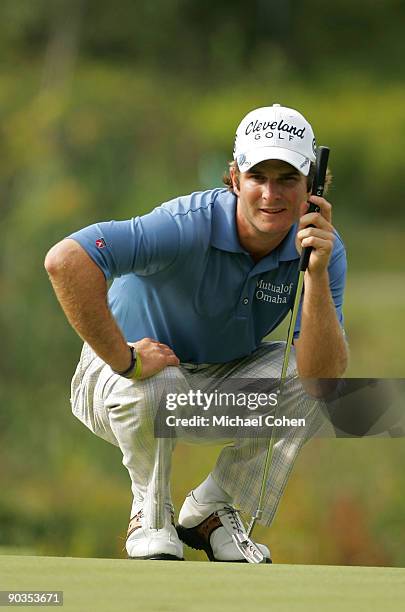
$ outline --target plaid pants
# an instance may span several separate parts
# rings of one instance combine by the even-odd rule
[[[85,343],[71,386],[71,402],[73,414],[98,436],[119,447],[123,455],[123,463],[128,470],[132,482],[133,504],[131,517],[141,502],[151,527],[160,528],[164,521],[164,504],[171,504],[170,489],[171,457],[176,438],[154,438],[154,420],[163,394],[172,391],[177,392],[202,386],[214,377],[218,380],[235,378],[252,379],[279,379],[285,346],[283,342],[264,343],[252,354],[242,359],[223,364],[182,364],[178,367],[168,367],[151,378],[139,381],[128,380],[116,374]],[[306,395],[296,375],[295,355],[292,349],[287,376],[289,383],[288,400],[281,407],[280,415],[306,419],[305,435],[294,427],[283,429],[283,436],[275,441],[270,469],[265,491],[263,514],[260,522],[269,526],[273,519],[299,450],[308,438],[315,434],[323,422],[322,411],[313,407],[320,403]],[[232,498],[235,505],[250,515],[255,512],[259,496],[268,438],[240,438],[233,441],[222,449],[212,473],[215,480]]]

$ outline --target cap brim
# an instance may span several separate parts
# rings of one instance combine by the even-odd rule
[[[244,154],[244,160],[242,164],[238,163],[241,156],[237,156],[236,159],[240,172],[244,173],[251,169],[255,165],[263,161],[270,160],[277,160],[284,161],[290,164],[305,176],[308,176],[311,160],[308,158],[300,154],[284,148],[272,146],[273,147],[260,147]]]

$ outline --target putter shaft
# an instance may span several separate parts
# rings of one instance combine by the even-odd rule
[[[287,340],[284,352],[283,361],[280,379],[279,388],[277,392],[279,397],[278,402],[280,401],[284,382],[286,378],[293,337],[304,281],[304,271],[300,271],[299,274],[293,309],[290,321]],[[266,454],[261,485],[257,510],[250,523],[247,530],[248,537],[250,537],[257,520],[260,520],[263,510],[263,505],[267,479],[272,459],[275,440],[275,427],[273,427],[269,443]],[[275,409],[275,416],[278,403]]]

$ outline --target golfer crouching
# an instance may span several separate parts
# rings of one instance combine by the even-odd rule
[[[251,110],[237,128],[233,160],[223,186],[166,201],[146,215],[123,221],[100,222],[80,230],[50,248],[44,263],[58,299],[72,327],[85,342],[72,383],[71,398],[73,412],[93,433],[119,447],[131,479],[133,497],[126,547],[129,558],[183,560],[183,542],[205,551],[211,561],[247,561],[236,536],[246,535],[237,509],[252,514],[256,509],[266,445],[249,438],[224,446],[210,475],[187,496],[180,511],[176,530],[170,492],[171,454],[176,440],[175,436],[160,444],[154,435],[154,418],[164,392],[190,388],[194,376],[202,383],[210,380],[279,378],[285,343],[262,341],[287,315],[293,306],[301,248],[312,246],[288,369],[288,377],[331,378],[342,377],[347,365],[347,349],[344,337],[342,307],[346,268],[345,247],[332,225],[331,205],[323,198],[310,195],[315,166],[315,138],[310,124],[295,110],[278,105]],[[264,499],[262,524],[271,523],[296,458],[306,438],[291,431],[275,443]],[[294,394],[286,411],[310,414],[308,398]],[[271,561],[268,547],[253,543],[267,562]],[[308,214],[309,201],[315,203],[321,212]]]

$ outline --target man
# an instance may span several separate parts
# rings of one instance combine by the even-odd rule
[[[152,426],[162,394],[179,386],[189,387],[195,374],[203,381],[211,377],[278,378],[281,367],[283,343],[262,343],[262,338],[275,328],[292,308],[300,249],[309,246],[313,249],[305,279],[305,288],[295,332],[289,375],[335,378],[345,373],[347,352],[342,325],[342,304],[346,265],[344,248],[331,223],[331,206],[324,198],[309,196],[315,161],[315,140],[311,126],[299,112],[276,104],[251,111],[238,126],[227,188],[200,192],[169,201],[146,215],[126,221],[98,223],[73,234],[49,250],[45,264],[57,296],[72,326],[85,342],[72,385],[72,411],[97,435],[119,446],[132,481],[133,503],[126,547],[129,557],[149,559],[183,559],[183,546],[174,527],[170,490],[170,462],[173,440],[158,447]],[[235,534],[244,530],[234,504],[250,514],[255,508],[263,465],[263,446],[247,441],[224,447],[210,476],[187,496],[179,515],[178,533],[188,545],[205,550],[212,561],[246,561],[245,556],[235,543]],[[293,435],[276,441],[266,492],[263,522],[270,525],[295,459],[304,440]],[[307,411],[305,399],[297,395],[289,409]],[[307,213],[309,200],[320,206],[320,213]],[[264,545],[257,545],[265,560],[270,561],[270,552]],[[165,499],[162,511],[155,502],[158,494]],[[107,281],[114,281],[107,294]]]

